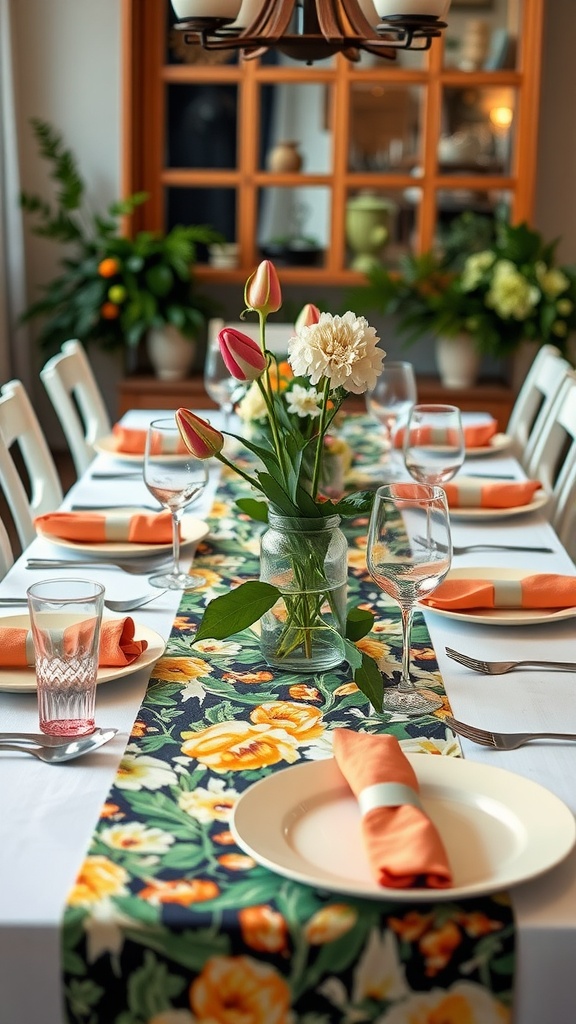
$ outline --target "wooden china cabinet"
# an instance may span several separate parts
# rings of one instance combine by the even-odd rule
[[[395,62],[367,55],[356,65],[339,56],[309,66],[270,51],[262,60],[241,61],[234,51],[210,53],[184,44],[182,34],[174,29],[170,0],[122,0],[124,112],[123,192],[147,191],[151,199],[138,209],[133,228],[168,229],[175,223],[210,223],[235,247],[232,264],[221,266],[212,253],[200,252],[196,275],[201,283],[238,289],[263,256],[274,258],[284,286],[343,287],[363,280],[352,239],[351,219],[354,206],[388,207],[388,239],[376,257],[393,268],[402,252],[427,250],[452,218],[467,209],[490,216],[502,205],[513,222],[531,219],[534,202],[544,0],[453,0],[444,39],[434,40],[428,53],[400,52]],[[295,141],[302,160],[299,169],[273,170],[272,152],[282,139]]]

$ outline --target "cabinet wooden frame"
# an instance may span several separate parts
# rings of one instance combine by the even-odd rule
[[[167,0],[122,0],[123,163],[122,184],[124,195],[141,190],[148,192],[151,200],[137,210],[132,227],[163,230],[166,187],[229,187],[238,192],[236,234],[241,260],[239,269],[225,270],[199,265],[196,272],[200,279],[242,283],[261,257],[256,244],[259,189],[269,187],[321,186],[331,190],[330,238],[323,267],[283,267],[282,276],[286,282],[346,285],[363,279],[346,265],[345,214],[347,196],[360,189],[395,191],[414,186],[415,180],[408,172],[378,174],[353,171],[348,169],[350,102],[350,90],[355,81],[421,85],[425,92],[422,119],[421,162],[423,173],[417,184],[423,193],[416,220],[415,247],[420,252],[431,247],[436,229],[438,191],[497,190],[510,194],[513,222],[530,221],[534,208],[544,0],[524,0],[516,70],[466,72],[444,66],[442,40],[435,40],[426,57],[425,70],[401,68],[384,59],[376,66],[360,70],[340,56],[328,67],[269,67],[250,60],[237,65],[165,64]],[[259,89],[265,84],[310,82],[324,82],[338,130],[332,133],[332,172],[325,174],[296,173],[279,175],[259,168],[257,159],[259,132]],[[515,90],[514,145],[509,174],[443,173],[437,162],[444,88],[487,88],[495,85]],[[227,170],[164,167],[166,117],[164,97],[169,84],[176,83],[237,83],[240,137],[237,167]]]

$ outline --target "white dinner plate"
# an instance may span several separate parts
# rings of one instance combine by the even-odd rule
[[[111,666],[98,668],[97,680],[98,684],[108,682],[128,675],[152,665],[161,657],[165,649],[165,642],[158,633],[144,625],[135,622],[135,638],[139,640],[147,640],[148,646],[137,660],[126,666],[115,667]],[[0,668],[0,692],[8,692],[19,693],[36,691],[36,681],[34,668]],[[0,627],[17,627],[30,628],[30,620],[28,614],[0,617]]]
[[[67,540],[53,536],[38,529],[38,534],[58,547],[62,547],[71,552],[84,553],[90,554],[96,561],[100,558],[104,559],[112,557],[118,558],[141,557],[147,555],[155,555],[171,552],[172,544],[137,543],[125,541],[107,542],[83,542]],[[209,527],[206,522],[195,517],[183,515],[181,522],[181,550],[184,551],[191,546],[195,546],[209,534]]]
[[[144,453],[129,453],[119,451],[116,446],[117,442],[113,434],[110,434],[98,439],[93,443],[93,447],[98,453],[113,456],[118,460],[132,463],[138,465],[142,465],[144,460]],[[175,461],[187,455],[186,451],[181,453],[167,454],[165,457],[167,461]]]
[[[494,454],[499,454],[506,450],[512,443],[512,437],[503,433],[496,433],[490,440],[488,445],[479,447],[467,447],[465,453],[467,458],[473,458],[486,456]]]
[[[452,869],[454,886],[447,889],[395,889],[378,886],[372,877],[363,846],[358,804],[333,759],[307,762],[272,773],[243,792],[234,809],[230,830],[239,846],[261,864],[283,876],[333,892],[379,900],[431,902],[485,894],[510,887],[545,872],[565,858],[574,845],[576,830],[574,815],[560,799],[539,784],[505,770],[452,757],[410,753],[409,760],[418,778],[423,805],[442,837]]]
[[[485,521],[518,516],[536,511],[545,506],[549,500],[549,496],[543,491],[537,491],[532,501],[524,505],[505,508],[461,507],[449,507],[450,519],[470,520],[476,519]]]
[[[576,607],[557,609],[517,609],[511,608],[489,609],[453,610],[435,608],[420,603],[420,608],[438,615],[469,623],[506,626],[515,625],[526,626],[549,623],[576,617]],[[519,580],[536,573],[534,569],[522,570],[515,568],[485,567],[471,567],[465,568],[451,569],[446,578]]]

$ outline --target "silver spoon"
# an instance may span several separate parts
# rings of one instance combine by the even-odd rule
[[[129,574],[136,575],[149,575],[156,569],[171,565],[171,559],[163,555],[159,558],[132,559],[128,561],[110,562],[95,560],[67,559],[29,558],[26,564],[26,569],[48,569],[86,567],[95,569],[106,568],[119,569]]]
[[[0,741],[0,751],[16,751],[29,754],[47,763],[61,763],[82,756],[103,745],[116,735],[117,729],[109,729],[96,734],[71,740],[63,745],[55,746],[28,746],[17,743]]]
[[[110,610],[116,612],[126,612],[138,609],[157,599],[167,592],[167,589],[156,591],[154,594],[132,599],[119,600],[107,599],[104,602],[105,607]],[[16,598],[2,597],[0,600],[0,607],[21,606],[27,606],[28,603],[26,598]]]
[[[61,736],[37,732],[0,732],[0,743],[5,742],[30,743],[40,746],[53,747],[62,747],[70,744],[70,737]],[[96,728],[90,735],[91,740],[103,735],[107,735],[111,732],[115,733],[119,730],[104,730],[100,728]]]

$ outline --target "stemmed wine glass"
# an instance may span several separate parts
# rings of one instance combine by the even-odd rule
[[[419,482],[440,485],[452,479],[462,467],[465,456],[465,442],[460,409],[453,405],[437,404],[417,404],[411,410],[404,435],[403,444],[404,460],[406,468],[412,477]]]
[[[366,398],[368,412],[376,418],[384,428],[384,443],[389,456],[387,475],[391,480],[403,475],[394,457],[394,440],[396,431],[407,418],[412,407],[417,401],[416,381],[412,364],[405,361],[385,361],[383,369],[373,390],[367,392]]]
[[[174,418],[152,420],[147,432],[144,460],[143,479],[148,489],[161,505],[171,512],[173,531],[173,566],[171,571],[155,574],[149,577],[150,584],[159,588],[177,590],[192,590],[206,582],[198,577],[191,577],[180,569],[180,523],[184,509],[204,492],[208,477],[206,463],[185,450]]]
[[[216,336],[209,341],[204,368],[204,386],[207,393],[218,405],[223,415],[223,429],[228,429],[231,415],[234,409],[234,405],[242,396],[246,389],[243,384],[231,376],[224,362]]]
[[[450,570],[452,552],[449,514],[444,490],[436,485],[413,483],[395,483],[380,487],[376,493],[368,529],[367,562],[369,573],[380,589],[391,597],[400,605],[402,620],[402,664],[400,684],[393,688],[385,687],[382,710],[412,715],[429,713],[442,706],[442,700],[437,695],[412,683],[410,676],[410,650],[412,618],[416,601],[434,591]]]

